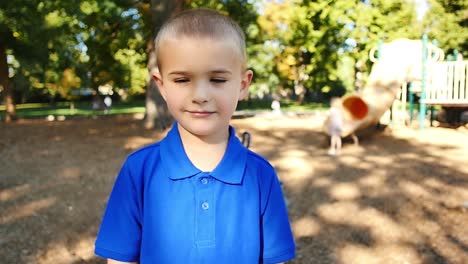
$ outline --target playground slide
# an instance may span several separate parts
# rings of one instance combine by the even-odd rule
[[[404,82],[408,82],[421,81],[422,73],[422,65],[423,45],[421,40],[398,39],[382,45],[380,58],[377,61],[373,56],[375,50],[371,51],[370,56],[374,63],[366,85],[361,92],[351,95],[346,96],[342,98],[343,106],[345,111],[342,134],[343,137],[347,136],[360,130],[377,124],[382,116],[392,105],[394,101],[398,97],[401,87]],[[432,54],[430,60],[435,61],[442,57],[443,52],[432,44],[428,44],[428,54]],[[324,131],[329,134],[328,118],[324,124]]]

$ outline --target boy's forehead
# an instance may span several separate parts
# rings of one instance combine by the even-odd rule
[[[209,49],[211,44],[222,44],[226,46],[226,49],[231,49],[236,50],[240,53],[242,53],[242,49],[239,46],[237,40],[233,37],[222,37],[200,36],[181,36],[169,36],[161,40],[159,44],[158,51],[165,47],[165,45],[169,45],[180,44],[177,46],[185,46],[182,44],[199,45],[203,45],[204,48]]]
[[[240,60],[241,64],[245,64],[245,56],[242,50],[239,46],[234,38],[230,37],[223,38],[219,37],[179,36],[171,36],[160,40],[158,44],[157,51],[158,64],[160,64],[163,56],[165,59],[171,57],[169,53],[173,54],[178,52],[183,53],[183,49],[190,50],[193,48],[200,48],[210,52],[210,49],[215,46],[219,47],[223,47],[225,53],[229,54],[238,53],[233,55]]]

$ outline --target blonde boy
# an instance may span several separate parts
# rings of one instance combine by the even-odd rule
[[[292,259],[295,255],[295,248],[282,192],[275,171],[266,160],[242,146],[229,123],[238,101],[246,97],[253,74],[246,67],[245,42],[243,33],[237,24],[227,17],[207,9],[184,11],[168,21],[161,29],[155,41],[159,71],[153,72],[153,76],[176,122],[162,141],[138,150],[127,158],[115,182],[96,242],[95,253],[109,259],[109,263],[277,263]]]

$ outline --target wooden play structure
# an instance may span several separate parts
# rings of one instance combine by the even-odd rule
[[[408,113],[406,109],[407,100],[406,95],[409,94],[409,123],[413,120],[414,95],[420,96],[419,122],[420,128],[424,128],[426,117],[426,106],[430,106],[430,116],[431,126],[434,116],[434,106],[439,106],[445,109],[446,113],[458,115],[454,119],[459,119],[462,111],[467,110],[468,106],[468,61],[464,61],[459,58],[458,52],[454,52],[452,61],[443,61],[444,55],[442,51],[438,50],[436,54],[424,47],[427,43],[427,38],[423,37],[423,60],[421,74],[422,72],[421,80],[414,81],[411,83],[404,82],[400,95],[393,105],[392,112],[397,113]],[[450,123],[454,120],[446,120]]]
[[[430,105],[457,106],[468,106],[468,79],[466,78],[468,69],[468,61],[454,61],[450,62],[438,62],[428,66],[428,72],[427,86],[425,92],[425,97],[421,99],[423,103]]]
[[[365,87],[359,92],[342,98],[345,117],[343,124],[342,136],[347,136],[355,133],[362,129],[378,124],[386,113],[390,113],[392,123],[406,123],[411,122],[414,105],[414,96],[419,95],[419,126],[423,130],[427,117],[427,106],[431,107],[438,105],[448,109],[468,107],[468,80],[467,76],[468,66],[468,61],[458,61],[444,62],[444,52],[434,44],[428,42],[427,36],[423,36],[422,40],[398,39],[385,44],[380,42],[377,48],[370,51],[370,58],[374,63]],[[328,135],[328,118],[323,125],[324,130]],[[410,106],[409,115],[406,106],[408,101]],[[377,57],[373,56],[377,50]],[[431,110],[431,124],[433,114]]]

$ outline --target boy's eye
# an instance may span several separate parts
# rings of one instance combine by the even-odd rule
[[[213,78],[212,77],[211,82],[218,83],[224,83],[228,80],[225,79],[219,78]]]
[[[189,81],[189,79],[185,78],[178,78],[173,80],[175,81],[173,82],[178,83],[185,83]]]

